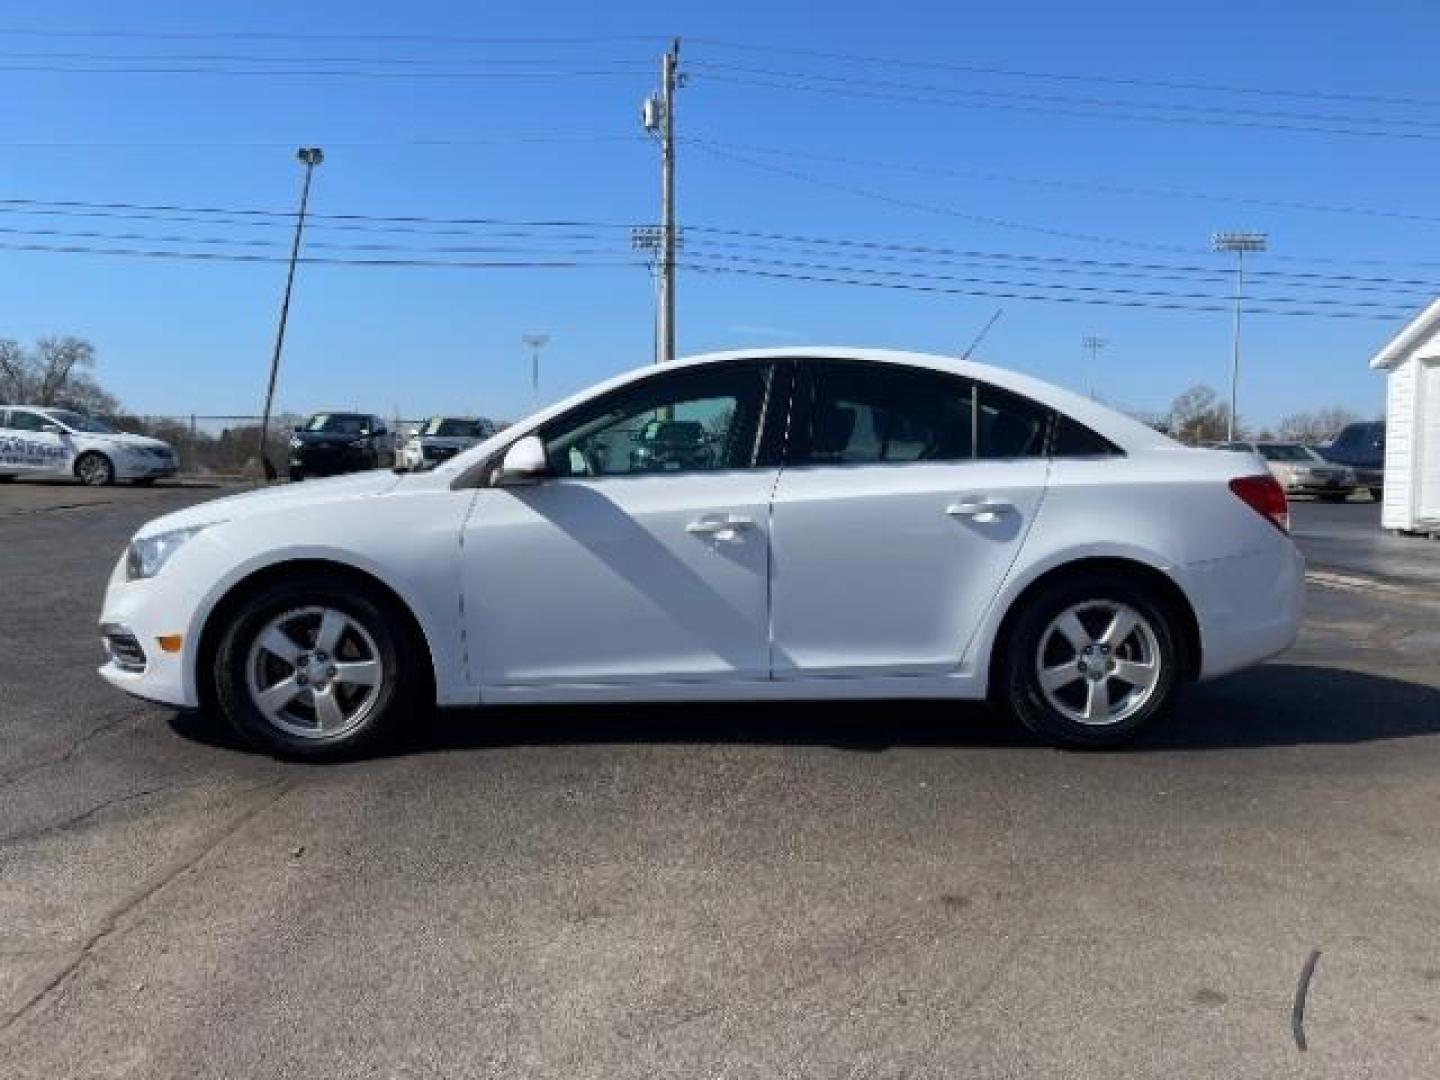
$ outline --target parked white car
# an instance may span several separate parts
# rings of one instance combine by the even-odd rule
[[[428,419],[401,444],[400,463],[404,468],[415,471],[431,468],[497,433],[500,428],[487,418],[434,416]]]
[[[174,474],[178,468],[178,458],[172,446],[158,439],[115,431],[103,422],[71,410],[36,406],[0,406],[0,479],[11,479],[18,475],[72,476],[89,485],[107,485],[123,479],[143,485]]]
[[[132,694],[183,707],[216,706],[247,739],[284,756],[349,754],[406,725],[417,707],[503,703],[937,697],[996,701],[1042,737],[1063,745],[1106,746],[1132,738],[1163,713],[1184,681],[1228,673],[1288,648],[1302,615],[1303,562],[1289,536],[1285,494],[1253,456],[1187,448],[1086,398],[1002,369],[923,355],[847,348],[716,354],[623,375],[527,419],[427,473],[375,472],[205,502],[143,526],[115,567],[103,606],[104,678]],[[630,453],[655,418],[702,424],[710,452],[683,462]]]

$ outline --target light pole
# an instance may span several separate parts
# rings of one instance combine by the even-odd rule
[[[1233,315],[1230,407],[1227,425],[1227,441],[1234,441],[1236,434],[1236,426],[1241,319],[1244,282],[1244,256],[1246,252],[1263,252],[1267,250],[1268,237],[1265,232],[1218,232],[1212,235],[1212,248],[1218,252],[1233,252],[1236,256],[1236,272]]]
[[[297,152],[297,159],[305,166],[295,229],[271,362],[260,431],[260,456],[266,480],[274,480],[278,474],[268,457],[267,448],[268,427],[281,357],[298,257],[303,231],[312,176],[314,167],[323,162],[323,150],[318,147],[302,147]]]
[[[1092,334],[1082,336],[1082,347],[1089,352],[1089,364],[1086,371],[1085,379],[1087,396],[1094,398],[1093,377],[1097,364],[1099,351],[1110,344],[1109,339]]]
[[[522,342],[532,350],[531,374],[533,409],[538,411],[540,401],[539,390],[540,351],[548,342],[551,336],[547,333],[529,333],[522,336]]]

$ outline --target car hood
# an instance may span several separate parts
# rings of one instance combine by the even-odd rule
[[[394,489],[403,479],[391,470],[371,470],[328,479],[276,485],[213,500],[154,519],[142,527],[137,534],[143,536],[199,525],[239,521],[280,512],[299,507],[382,495]]]
[[[478,437],[464,436],[449,436],[423,435],[417,437],[419,442],[424,446],[451,448],[459,450],[468,448],[477,444],[481,441]]]

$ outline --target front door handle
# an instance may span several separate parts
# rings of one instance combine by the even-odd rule
[[[731,542],[739,539],[740,532],[753,526],[754,522],[751,518],[734,514],[705,516],[689,522],[686,526],[686,532],[692,535],[712,537],[718,541]]]
[[[1002,501],[980,500],[976,501],[961,501],[950,504],[944,509],[947,515],[958,518],[968,518],[982,522],[993,522],[1003,515],[1016,512],[1016,508],[1013,504]]]

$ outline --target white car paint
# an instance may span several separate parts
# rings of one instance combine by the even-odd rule
[[[146,646],[147,666],[136,674],[108,662],[100,672],[122,690],[184,707],[200,703],[196,656],[209,614],[231,589],[262,567],[322,559],[359,569],[388,586],[415,615],[429,644],[439,705],[510,702],[935,696],[977,699],[987,694],[991,652],[1003,619],[1024,589],[1049,570],[1089,557],[1126,559],[1164,574],[1184,595],[1199,624],[1202,678],[1223,673],[1285,650],[1299,631],[1304,564],[1290,539],[1228,489],[1228,480],[1257,472],[1248,455],[1189,449],[1089,399],[1003,369],[919,354],[840,348],[796,348],[715,354],[622,375],[526,419],[429,473],[371,472],[217,500],[151,521],[138,537],[206,524],[153,578],[127,581],[123,557],[111,579],[100,621],[127,627]],[[553,480],[530,487],[452,486],[470,471],[573,407],[629,382],[725,360],[812,358],[906,365],[961,375],[1026,396],[1082,423],[1123,449],[1123,456],[732,470]],[[159,636],[179,634],[184,644],[173,654],[154,647]]]
[[[67,410],[45,406],[0,406],[0,475],[31,475],[74,476],[77,459],[87,452],[102,453],[112,466],[116,480],[153,479],[173,475],[178,469],[178,459],[173,448],[163,441],[145,436],[112,431],[88,432],[78,427]]]

